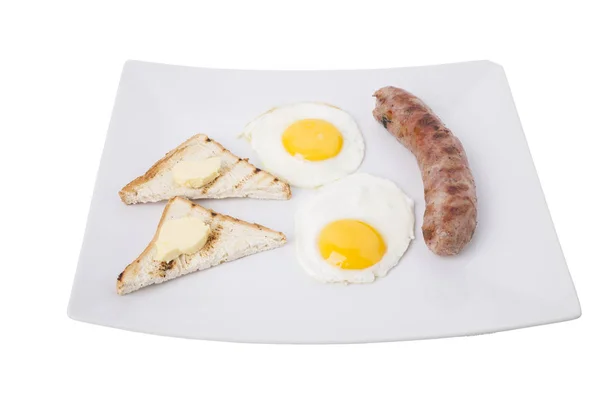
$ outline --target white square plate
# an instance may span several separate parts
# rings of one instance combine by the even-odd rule
[[[334,71],[249,71],[203,69],[130,61],[124,67],[100,166],[68,312],[73,319],[129,330],[190,338],[248,342],[296,343],[342,343],[388,341],[480,334],[568,320],[580,316],[580,306],[543,195],[502,67],[488,61],[398,69]],[[145,248],[155,230],[165,203],[129,206],[122,205],[117,193],[123,185],[142,173],[171,149],[195,133],[206,133],[235,153],[260,165],[247,142],[235,138],[247,122],[273,106],[300,101],[319,101],[337,105],[355,117],[365,137],[367,152],[360,170],[394,180],[416,203],[416,238],[399,264],[384,278],[370,285],[324,285],[307,277],[295,259],[293,215],[296,209],[311,192],[294,188],[291,201],[267,201],[244,199],[200,201],[203,206],[285,232],[290,242],[282,248],[252,256],[119,297],[115,292],[115,277]],[[460,255],[446,259],[432,254],[425,245],[420,230],[424,208],[422,180],[414,157],[372,118],[373,91],[388,84],[404,88],[422,98],[463,142],[475,177],[479,202],[479,224],[472,242]]]

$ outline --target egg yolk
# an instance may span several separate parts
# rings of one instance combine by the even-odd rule
[[[362,221],[350,219],[344,219],[332,222],[323,228],[318,238],[318,245],[321,255],[329,264],[344,269],[358,270],[367,268],[372,266],[381,260],[386,251],[386,245],[382,237],[377,230]]]
[[[305,119],[294,122],[284,132],[282,136],[283,145],[287,152],[293,156],[299,155],[304,159],[310,161],[322,161],[336,156],[341,150],[343,143],[343,136],[334,125],[324,120],[318,119]]]

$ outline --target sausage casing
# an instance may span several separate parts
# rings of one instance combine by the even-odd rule
[[[405,90],[389,86],[378,90],[374,95],[377,100],[373,115],[384,127],[415,155],[422,174],[426,206],[422,229],[424,240],[431,251],[442,256],[458,254],[472,238],[477,224],[477,201],[475,184],[464,149],[461,143],[433,112],[433,111],[418,98]]]

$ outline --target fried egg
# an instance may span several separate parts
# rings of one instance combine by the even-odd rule
[[[296,252],[299,262],[308,275],[321,282],[367,283],[384,276],[398,263],[414,237],[414,202],[399,188],[391,181],[363,173],[358,173],[339,180],[318,190],[311,199],[299,208],[296,214]]]
[[[269,110],[248,124],[242,133],[249,141],[263,164],[264,169],[278,176],[292,185],[302,187],[317,187],[343,177],[355,171],[360,165],[363,159],[365,150],[363,137],[357,124],[349,114],[337,107],[322,103],[305,102],[286,105]]]

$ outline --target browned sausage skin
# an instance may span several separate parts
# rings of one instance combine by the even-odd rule
[[[426,206],[422,231],[427,246],[436,254],[444,256],[458,254],[472,238],[477,222],[477,200],[474,181],[464,149],[461,143],[433,112],[433,111],[418,98],[405,90],[393,87],[384,87],[373,94],[378,101],[372,115],[394,136],[415,155],[422,174]]]

